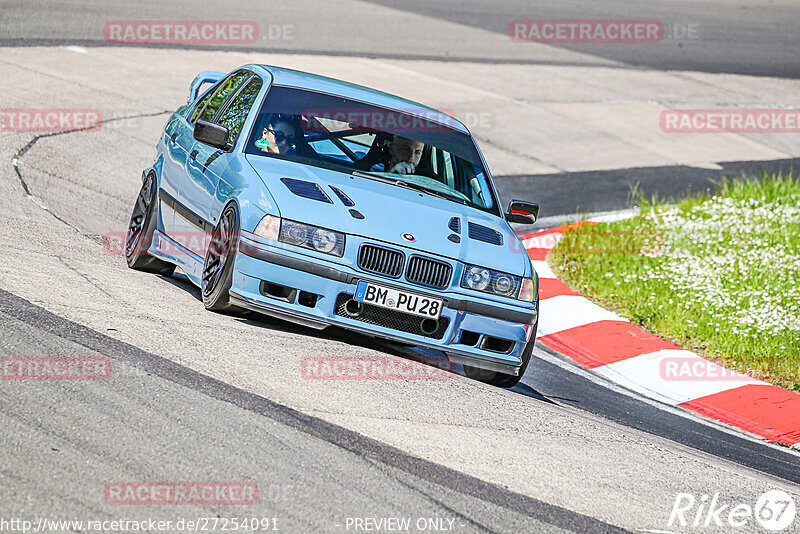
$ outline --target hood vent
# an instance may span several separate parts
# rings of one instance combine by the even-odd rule
[[[461,223],[461,219],[458,217],[454,217],[449,220],[448,226],[452,231],[456,233],[460,233]]]
[[[281,178],[281,180],[291,192],[298,196],[309,199],[332,204],[333,202],[317,183],[289,178]]]
[[[502,234],[490,228],[470,222],[468,224],[468,232],[469,238],[500,246],[503,246],[503,239]]]
[[[346,207],[351,207],[355,206],[355,203],[342,191],[336,187],[332,186],[329,186]]]

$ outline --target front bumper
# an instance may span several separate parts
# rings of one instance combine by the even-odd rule
[[[289,248],[275,247],[250,239],[243,234],[235,263],[230,303],[255,311],[318,329],[333,325],[384,338],[443,351],[453,361],[508,374],[518,374],[523,352],[538,317],[537,307],[505,306],[443,292],[431,291],[396,280],[390,280],[358,271],[346,265],[339,265],[306,256]],[[361,280],[442,299],[444,304],[436,329],[422,328],[422,319],[403,313],[365,305],[360,315],[354,316],[346,311],[345,304],[354,293],[357,283]]]

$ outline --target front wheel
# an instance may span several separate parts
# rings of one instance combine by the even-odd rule
[[[533,331],[529,340],[522,354],[522,362],[517,376],[487,370],[465,365],[464,368],[465,376],[497,387],[510,388],[516,386],[523,376],[530,361],[535,344],[538,322],[533,327]]]
[[[233,270],[238,247],[240,232],[240,218],[236,202],[231,202],[224,208],[219,222],[213,231],[208,249],[206,253],[202,274],[202,285],[201,290],[203,302],[206,309],[213,311],[231,311],[239,309],[229,303],[229,290],[232,284]]]

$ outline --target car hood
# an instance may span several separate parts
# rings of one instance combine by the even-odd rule
[[[277,204],[281,217],[400,246],[518,275],[528,272],[529,258],[517,237],[503,219],[473,208],[412,190],[371,179],[331,170],[268,157],[247,155],[247,159],[266,185]],[[333,203],[301,197],[294,193],[281,181],[283,177],[317,183]],[[486,227],[501,234],[503,245],[492,244],[468,237],[468,222]],[[461,219],[460,244],[447,239],[453,232],[448,225],[453,216]],[[332,185],[344,192],[356,205],[347,207],[331,188]],[[349,213],[352,208],[364,215],[364,220],[356,219]],[[410,233],[415,239],[412,243],[402,237]]]

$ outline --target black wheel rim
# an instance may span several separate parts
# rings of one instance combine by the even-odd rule
[[[227,265],[235,251],[238,232],[238,223],[236,210],[230,206],[223,214],[219,223],[214,230],[205,259],[202,276],[203,295],[208,296],[215,290],[221,279]]]
[[[134,251],[143,233],[147,214],[150,208],[152,191],[153,180],[152,175],[149,175],[144,182],[140,191],[132,213],[127,234],[125,251],[127,256],[130,256]]]

